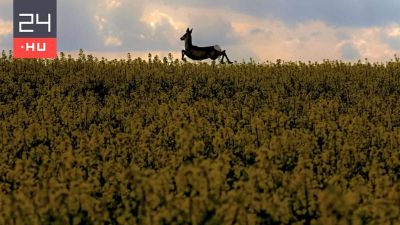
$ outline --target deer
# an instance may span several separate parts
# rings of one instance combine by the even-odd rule
[[[182,52],[182,60],[185,60],[184,56],[186,55],[188,57],[193,60],[201,60],[208,59],[215,60],[220,57],[222,56],[220,63],[224,65],[224,58],[226,58],[229,64],[232,64],[227,55],[225,50],[222,50],[220,46],[218,45],[211,46],[205,47],[199,47],[192,44],[192,35],[193,28],[191,29],[187,28],[186,32],[180,39],[180,40],[185,41],[185,48]]]

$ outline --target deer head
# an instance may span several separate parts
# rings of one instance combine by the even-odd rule
[[[188,39],[189,35],[190,37],[193,30],[193,28],[191,29],[187,28],[186,33],[179,39],[183,41],[186,40],[187,37]]]

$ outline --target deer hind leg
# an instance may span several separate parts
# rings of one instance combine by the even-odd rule
[[[224,51],[221,51],[220,54],[221,58],[220,63],[222,64],[226,63],[224,62],[224,58],[225,56]]]
[[[222,64],[224,64],[224,60],[223,62],[224,59],[224,56],[222,55],[220,62]]]

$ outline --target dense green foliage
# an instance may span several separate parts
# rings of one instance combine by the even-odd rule
[[[325,224],[400,224],[400,63],[398,59],[384,64],[350,63],[327,61],[321,63],[281,62],[257,64],[252,62],[230,65],[184,63],[168,58],[112,60],[98,59],[82,53],[76,60],[62,55],[56,60],[14,60],[4,54],[0,61],[0,224]]]

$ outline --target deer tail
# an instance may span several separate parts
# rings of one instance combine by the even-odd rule
[[[215,45],[214,48],[216,50],[222,52],[222,50],[220,46],[219,45]]]

